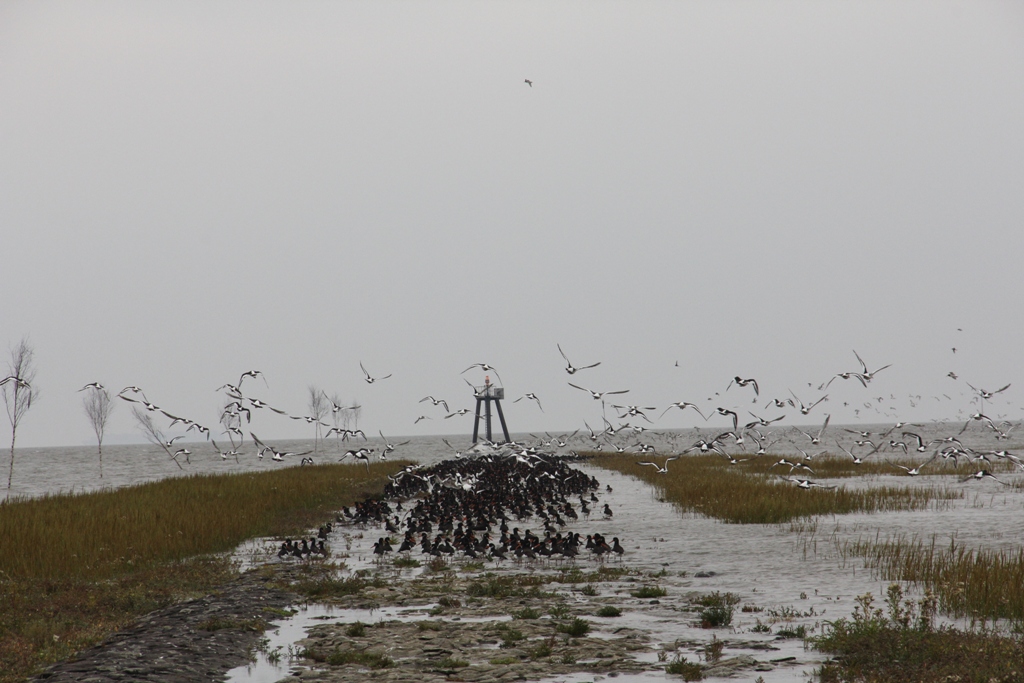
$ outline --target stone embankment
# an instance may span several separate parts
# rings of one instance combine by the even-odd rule
[[[36,679],[50,683],[100,683],[134,681],[147,681],[155,683],[187,683],[222,680],[228,670],[252,661],[253,652],[263,638],[263,632],[271,620],[281,618],[287,607],[300,599],[296,594],[276,586],[273,574],[251,570],[208,596],[173,605],[145,616],[130,627],[115,634],[99,645],[81,653],[74,660],[53,665]]]

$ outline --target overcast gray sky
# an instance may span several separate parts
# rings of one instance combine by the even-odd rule
[[[764,396],[821,396],[806,385],[858,367],[853,348],[873,367],[892,363],[866,391],[853,381],[833,383],[827,409],[835,421],[882,420],[862,404],[883,395],[903,418],[943,418],[968,409],[966,381],[990,389],[1015,382],[992,411],[1020,419],[1024,214],[1024,4],[1017,2],[218,2],[8,2],[0,3],[0,231],[3,247],[0,347],[28,335],[36,348],[41,399],[21,424],[19,446],[79,444],[92,438],[76,390],[88,382],[141,386],[155,403],[204,423],[216,423],[219,385],[252,368],[264,371],[270,384],[246,383],[257,396],[300,416],[311,382],[364,404],[362,428],[390,435],[470,432],[470,418],[451,418],[418,399],[433,393],[457,408],[473,406],[459,372],[476,361],[496,365],[511,398],[536,391],[546,412],[527,401],[505,407],[513,430],[569,430],[601,419],[598,405],[565,381],[600,390],[631,389],[627,403],[663,407],[671,401],[753,408],[735,388],[718,398],[733,375],[758,378]],[[260,415],[260,437],[306,436],[306,426]],[[603,364],[568,378],[556,342],[576,364]],[[118,407],[110,432],[132,432],[126,405]],[[370,386],[361,380],[360,359],[373,374],[394,376]],[[659,426],[690,426],[692,417],[669,413]]]

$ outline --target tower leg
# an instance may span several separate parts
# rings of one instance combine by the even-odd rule
[[[477,397],[476,404],[476,408],[474,426],[472,444],[476,444],[478,439],[479,425],[481,417],[481,399]]]
[[[493,443],[492,432],[491,407],[491,399],[487,398],[485,402],[486,437],[489,442]]]
[[[505,441],[506,444],[511,441],[510,437],[502,410],[500,401],[495,400],[495,402]]]

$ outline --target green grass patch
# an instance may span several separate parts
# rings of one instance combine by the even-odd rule
[[[336,648],[330,651],[314,649],[305,649],[299,655],[319,663],[326,663],[332,666],[342,666],[350,664],[354,664],[373,669],[382,669],[391,667],[395,663],[387,656],[380,653]]]
[[[556,625],[556,631],[567,634],[571,637],[577,638],[586,636],[590,632],[591,628],[590,623],[583,619],[577,617],[566,623]]]
[[[502,641],[499,648],[508,649],[515,647],[527,638],[522,631],[507,624],[500,624],[497,629]]]
[[[601,617],[608,617],[608,618],[621,616],[622,613],[620,609],[614,606],[608,605],[602,607],[597,611],[596,616]]]
[[[666,665],[665,670],[667,674],[680,676],[686,681],[699,681],[703,679],[703,668],[699,663],[693,662],[689,662],[685,656],[677,655],[672,661]]]
[[[667,591],[659,586],[655,585],[645,585],[636,590],[631,592],[632,597],[643,599],[656,598],[664,597],[667,593]]]
[[[473,597],[505,598],[510,597],[543,597],[543,592],[538,588],[546,583],[545,578],[538,576],[506,575],[496,575],[488,572],[478,580],[470,582],[466,589],[466,595]]]
[[[525,607],[520,610],[512,612],[511,615],[513,619],[528,620],[533,620],[541,618],[541,613],[538,609],[527,607]]]
[[[436,668],[446,671],[452,671],[456,669],[468,667],[470,665],[468,661],[448,656],[442,659],[437,662]]]
[[[750,456],[750,461],[733,467],[720,456],[685,456],[673,462],[667,474],[658,474],[653,468],[638,466],[635,456],[621,456],[595,453],[592,463],[642,479],[659,489],[663,497],[682,509],[731,523],[777,524],[805,517],[860,512],[886,512],[924,509],[935,502],[963,498],[963,491],[934,487],[927,488],[894,486],[876,487],[859,490],[814,488],[803,490],[776,475],[787,474],[786,469],[768,469],[778,458]],[[811,478],[821,478],[824,474],[817,471]]]
[[[806,639],[808,633],[805,625],[794,626],[790,625],[779,629],[775,632],[778,637],[790,639]]]
[[[410,557],[400,557],[395,558],[393,561],[393,565],[397,568],[416,568],[421,566],[421,563],[418,559]]]
[[[740,602],[740,598],[732,593],[721,593],[717,591],[697,598],[694,603],[702,607],[699,612],[702,628],[721,628],[731,625],[734,612],[734,606]]]
[[[584,572],[577,566],[569,568],[561,568],[558,574],[551,578],[552,582],[563,583],[592,583],[614,581],[624,576],[640,573],[638,571],[623,567],[613,567],[603,566],[592,572]]]
[[[386,581],[378,578],[370,579],[364,579],[356,576],[347,578],[336,578],[332,576],[323,576],[315,578],[300,580],[292,586],[293,589],[307,597],[315,599],[323,599],[358,594],[368,587],[383,587],[387,585]]]
[[[443,624],[440,622],[424,620],[417,622],[417,626],[418,630],[422,632],[429,631],[441,631],[443,628]]]

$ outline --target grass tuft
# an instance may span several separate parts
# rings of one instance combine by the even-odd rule
[[[332,666],[341,666],[349,664],[356,664],[372,669],[380,669],[392,667],[394,662],[390,658],[383,654],[365,651],[351,650],[344,650],[337,648],[329,652],[313,649],[304,649],[299,655],[319,663],[326,663]]]
[[[685,681],[699,681],[703,679],[703,668],[699,663],[693,662],[689,662],[685,656],[677,655],[674,660],[666,665],[665,670],[667,674],[682,676]]]
[[[590,623],[583,619],[576,617],[569,622],[564,624],[559,624],[555,627],[558,632],[567,634],[571,637],[577,638],[586,636],[591,630]]]
[[[667,591],[659,586],[653,585],[645,585],[636,590],[631,592],[631,595],[636,598],[644,599],[651,598],[659,598],[666,595]]]
[[[721,593],[717,591],[710,594],[702,596],[693,602],[703,607],[699,613],[702,628],[722,628],[730,625],[734,614],[734,606],[740,602],[740,598],[732,593]]]
[[[496,598],[519,597],[543,597],[543,593],[537,588],[546,582],[544,578],[539,576],[499,575],[487,573],[478,580],[469,583],[466,589],[466,595],[473,597],[487,597]]]

